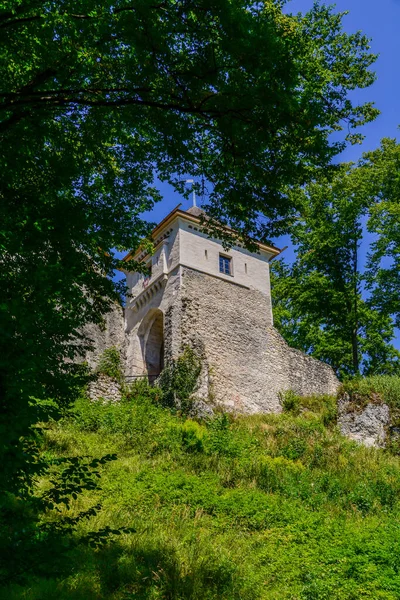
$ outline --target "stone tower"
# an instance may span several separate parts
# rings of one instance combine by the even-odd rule
[[[279,392],[290,389],[304,395],[315,393],[335,393],[338,383],[330,367],[288,346],[273,326],[269,270],[269,262],[280,253],[279,249],[259,243],[257,252],[251,252],[238,245],[226,251],[219,240],[210,238],[201,230],[201,210],[195,207],[185,211],[178,206],[153,231],[155,251],[151,257],[141,248],[128,254],[124,260],[134,259],[145,262],[151,269],[150,277],[126,272],[129,295],[125,311],[125,338],[126,376],[146,375],[151,380],[157,377],[168,359],[178,356],[187,343],[202,355],[204,364],[201,393],[205,399],[211,394],[214,401],[228,409],[240,412],[275,412],[280,410]]]

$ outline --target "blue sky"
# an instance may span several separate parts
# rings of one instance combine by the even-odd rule
[[[383,137],[398,137],[398,127],[400,123],[399,101],[400,89],[400,37],[399,33],[400,17],[400,0],[338,0],[335,4],[337,12],[350,11],[344,19],[344,27],[349,32],[354,32],[360,30],[371,39],[371,51],[379,56],[374,68],[378,78],[371,87],[354,92],[354,99],[359,102],[374,101],[381,114],[376,121],[364,127],[362,131],[366,138],[362,146],[351,147],[342,154],[341,160],[348,161],[357,160],[363,151],[367,151],[376,148]],[[313,4],[312,0],[293,0],[290,4],[291,12],[303,12],[309,10]]]
[[[339,157],[341,161],[355,161],[361,156],[362,152],[376,148],[383,137],[399,137],[398,127],[400,123],[399,99],[400,95],[400,0],[338,0],[335,5],[338,12],[349,11],[348,15],[344,18],[344,27],[349,32],[361,31],[371,38],[371,50],[380,56],[374,66],[377,76],[377,80],[370,88],[354,92],[353,100],[359,102],[374,101],[381,114],[376,121],[359,130],[366,136],[363,144],[350,147]],[[188,206],[187,202],[169,186],[161,183],[160,187],[165,199],[157,205],[149,216],[150,220],[157,222],[169,212],[177,204],[182,201],[184,205]],[[292,0],[288,5],[287,10],[294,13],[307,11],[313,6],[313,0]]]
[[[351,33],[360,30],[371,39],[371,51],[379,56],[374,66],[377,77],[376,81],[370,88],[354,91],[353,100],[359,103],[366,102],[374,102],[381,113],[377,119],[360,130],[365,136],[363,144],[350,147],[338,158],[342,161],[357,161],[363,152],[372,150],[378,146],[382,137],[400,137],[400,132],[398,128],[400,121],[399,101],[400,95],[400,0],[338,0],[335,5],[338,12],[349,11],[343,22],[345,30]],[[179,202],[183,202],[183,207],[188,207],[189,203],[181,197],[168,184],[160,184],[160,189],[164,197],[163,201],[157,204],[152,212],[148,216],[149,220],[158,222],[176,206]],[[292,0],[286,9],[292,13],[305,12],[311,8],[314,0]],[[278,246],[289,244],[289,247],[285,254],[287,260],[291,260],[290,239],[284,239],[276,240]],[[400,348],[400,334],[395,345]],[[363,247],[362,252],[365,256],[367,247]]]

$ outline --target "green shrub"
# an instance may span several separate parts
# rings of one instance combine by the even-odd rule
[[[186,346],[182,354],[177,359],[173,359],[170,363],[165,366],[158,380],[158,384],[162,391],[161,403],[166,407],[173,408],[178,408],[182,413],[187,414],[191,411],[194,401],[194,395],[198,387],[198,381],[201,370],[201,360],[190,346]]]
[[[296,460],[304,456],[307,449],[307,445],[305,441],[300,438],[294,438],[296,439],[291,439],[287,445],[283,447],[282,451],[282,455],[291,460]]]
[[[72,415],[72,420],[74,424],[80,431],[111,435],[123,436],[124,446],[141,448],[145,452],[153,452],[164,443],[173,422],[170,412],[157,404],[161,391],[145,382],[137,382],[129,386],[129,390],[120,402],[108,402],[103,403],[90,401],[86,398],[81,398],[75,405]]]
[[[291,390],[279,393],[282,408],[284,412],[289,412],[296,415],[300,413],[301,402],[301,398],[297,394]]]
[[[337,418],[337,400],[335,396],[321,395],[317,395],[306,397],[299,396],[291,390],[279,394],[280,396],[281,404],[284,412],[289,413],[296,416],[305,411],[310,411],[317,415],[319,415],[325,427],[336,424]]]
[[[275,457],[267,457],[260,459],[258,468],[257,479],[258,486],[262,489],[269,492],[273,492],[284,489],[288,487],[294,487],[305,470],[304,465],[298,461],[289,460],[283,456]]]
[[[188,452],[202,452],[204,449],[204,440],[205,428],[199,424],[193,421],[187,420],[181,427],[181,435],[182,445],[184,449]]]
[[[124,379],[123,371],[120,353],[118,349],[115,346],[105,349],[101,356],[98,364],[96,370],[97,373],[106,375],[111,378],[115,379],[118,383],[123,383]]]
[[[216,416],[208,423],[207,432],[204,444],[206,453],[210,455],[230,457],[238,457],[243,454],[243,443],[240,435],[233,433],[231,425],[231,421],[228,415],[224,413]]]
[[[128,384],[124,387],[124,391],[122,401],[146,401],[160,406],[163,392],[160,387],[149,383],[147,377],[146,377],[136,379],[133,383]]]

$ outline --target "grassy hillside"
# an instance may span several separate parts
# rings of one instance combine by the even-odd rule
[[[400,591],[400,459],[381,450],[361,448],[340,436],[335,427],[335,402],[332,398],[308,399],[285,414],[232,418],[222,415],[205,424],[182,418],[154,404],[155,391],[141,386],[130,397],[119,405],[100,405],[81,400],[71,414],[58,423],[48,424],[43,434],[42,451],[49,457],[116,454],[118,458],[102,467],[101,490],[87,491],[73,500],[69,515],[73,516],[100,502],[103,506],[96,516],[79,522],[77,539],[96,529],[128,527],[136,531],[113,536],[105,546],[89,549],[86,543],[69,550],[69,574],[33,580],[29,584],[7,588],[4,597],[10,600],[190,599],[280,600],[399,599]],[[48,514],[45,519],[58,519],[57,514]],[[47,481],[41,481],[38,489],[45,489]]]

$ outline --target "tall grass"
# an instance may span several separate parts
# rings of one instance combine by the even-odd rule
[[[400,598],[400,459],[380,450],[361,448],[341,436],[335,426],[335,400],[329,397],[308,399],[281,415],[262,415],[233,418],[223,414],[206,423],[185,419],[157,405],[157,391],[140,385],[120,404],[95,404],[82,399],[61,423],[50,424],[43,437],[42,451],[54,456],[88,455],[96,457],[115,452],[119,459],[104,466],[100,490],[78,497],[70,510],[73,515],[99,502],[103,508],[95,517],[78,525],[77,541],[92,529],[132,527],[136,532],[121,534],[104,547],[92,549],[83,544],[71,549],[69,575],[58,578],[30,580],[29,585],[9,587],[2,596],[8,600],[101,600],[149,599],[316,600],[368,599],[394,600]]]
[[[400,411],[400,377],[390,376],[382,376],[372,376],[350,380],[342,385],[342,393],[348,393],[351,399],[356,402],[363,403],[374,401],[381,401],[387,403],[393,411]]]

